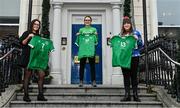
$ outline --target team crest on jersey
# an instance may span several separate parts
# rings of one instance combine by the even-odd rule
[[[122,47],[126,47],[126,42],[121,42],[120,45]]]
[[[88,43],[89,41],[89,39],[85,39],[85,42]]]
[[[48,41],[46,41],[45,44],[48,45]]]

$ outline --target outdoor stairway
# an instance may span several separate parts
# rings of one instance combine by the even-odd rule
[[[16,95],[15,95],[10,103],[9,107],[44,107],[52,108],[55,107],[70,107],[74,108],[75,107],[77,108],[84,107],[88,108],[93,107],[103,107],[101,108],[110,107],[137,107],[148,107],[159,108],[163,107],[163,105],[159,100],[158,102],[157,97],[155,93],[147,94],[146,92],[146,88],[142,86],[139,86],[140,91],[139,96],[141,100],[141,102],[130,101],[128,102],[121,102],[120,99],[122,99],[124,94],[124,88],[116,85],[97,85],[99,86],[95,88],[88,85],[84,85],[84,87],[78,87],[78,85],[45,85],[45,92],[44,94],[48,101],[37,101],[37,85],[31,85],[30,88],[30,94],[29,94],[32,101],[28,103],[23,101],[23,93],[16,93]]]

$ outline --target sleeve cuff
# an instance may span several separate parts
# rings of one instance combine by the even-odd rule
[[[49,52],[54,52],[56,50],[54,49]]]
[[[27,44],[32,48],[34,48],[34,46],[30,44]]]
[[[79,47],[79,46],[76,42],[75,45]]]

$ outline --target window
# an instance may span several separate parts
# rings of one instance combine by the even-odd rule
[[[180,11],[179,3],[180,5],[180,0],[157,0],[157,7],[158,17],[158,21],[159,25],[174,25],[172,26],[176,25],[180,25],[180,19],[179,21],[180,16],[180,12],[179,9]]]
[[[16,35],[18,34],[19,22],[20,5],[20,0],[0,0],[0,36],[2,36],[10,33],[12,34],[16,34]]]

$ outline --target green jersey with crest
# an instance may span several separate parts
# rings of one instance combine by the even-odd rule
[[[47,68],[49,59],[49,53],[53,51],[54,49],[53,42],[49,39],[43,38],[39,36],[34,36],[31,40],[28,45],[31,47],[30,56],[30,58],[28,66],[29,69],[44,70]]]
[[[132,53],[133,49],[135,46],[136,41],[134,37],[130,35],[131,36],[126,36],[122,37],[118,36],[113,36],[113,37],[110,41],[112,49],[112,66],[114,67],[118,67],[118,66],[126,68],[130,68],[131,67],[131,63]]]
[[[98,41],[97,42],[97,37],[96,32],[97,32],[96,28],[92,27],[84,27],[79,30],[80,35],[78,36],[77,36],[75,44],[78,46],[79,46],[78,57],[79,60],[84,57],[91,57],[95,56],[95,45],[97,45]]]

